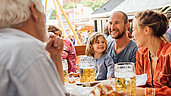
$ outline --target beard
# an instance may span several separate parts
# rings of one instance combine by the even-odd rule
[[[120,37],[124,37],[123,36],[126,32],[125,25],[122,32],[117,29],[113,30],[116,31],[118,31],[118,35],[115,37],[112,36],[112,38],[117,39],[122,38]],[[109,31],[110,33],[111,36],[111,30]]]
[[[122,33],[120,31],[117,37],[114,38],[117,39],[118,39],[122,37],[126,32],[124,29]]]

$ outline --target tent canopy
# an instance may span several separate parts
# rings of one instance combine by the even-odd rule
[[[160,8],[168,6],[171,6],[171,0],[126,0],[124,1],[119,5],[109,12],[100,13],[98,14],[92,15],[92,17],[97,17],[95,18],[100,17],[109,17],[113,12],[118,11],[122,11],[126,13],[136,12],[139,11],[149,9],[153,9]]]
[[[100,6],[102,7],[98,9],[93,12],[92,14],[96,14],[100,13],[109,12],[112,10],[124,1],[126,0],[110,0],[102,6]]]
[[[153,9],[169,6],[171,6],[171,0],[126,0],[123,2],[118,6],[111,11],[112,14],[114,11],[122,11],[127,13],[140,11],[143,10],[149,9]]]

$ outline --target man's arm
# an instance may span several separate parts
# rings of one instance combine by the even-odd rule
[[[62,55],[50,55],[51,58],[55,64],[56,67],[61,80],[64,85],[64,74],[62,62]]]
[[[46,49],[50,54],[51,59],[52,59],[55,64],[59,75],[63,84],[64,84],[64,76],[62,62],[62,52],[64,44],[63,39],[59,37],[53,36],[52,36],[49,40],[47,44]]]

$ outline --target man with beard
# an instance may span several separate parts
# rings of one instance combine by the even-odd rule
[[[113,59],[114,63],[123,62],[131,62],[136,63],[136,55],[137,47],[136,43],[132,40],[129,39],[127,31],[128,31],[129,26],[128,17],[125,13],[121,11],[116,11],[118,12],[115,12],[110,16],[109,23],[108,27],[109,33],[114,40],[109,41],[108,44],[108,53]]]

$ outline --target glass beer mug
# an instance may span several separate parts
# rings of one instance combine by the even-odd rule
[[[64,72],[64,82],[68,82],[69,81],[68,78],[68,64],[66,59],[62,59],[63,68]]]
[[[89,56],[80,56],[79,67],[80,82],[90,82],[95,81],[95,74],[94,70],[95,60],[93,57]]]
[[[136,84],[135,75],[136,77],[135,70],[135,64],[131,62],[122,62],[115,64],[115,85],[116,91],[125,92],[129,95],[132,96],[136,96]]]

